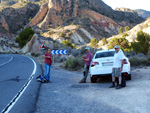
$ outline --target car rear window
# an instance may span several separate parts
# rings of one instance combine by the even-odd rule
[[[109,51],[107,52],[97,53],[95,57],[95,59],[100,58],[106,57],[110,57],[114,56],[115,51]]]

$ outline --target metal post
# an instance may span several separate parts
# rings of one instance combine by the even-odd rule
[[[63,65],[64,63],[64,53],[63,55]]]
[[[43,56],[44,52],[44,48],[41,48],[42,54]]]
[[[54,53],[53,55],[53,64],[54,62]]]

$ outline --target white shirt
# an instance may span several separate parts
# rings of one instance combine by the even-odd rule
[[[113,67],[116,68],[121,68],[121,64],[123,59],[125,59],[124,53],[123,53],[121,49],[120,49],[117,54],[115,51],[114,58]]]

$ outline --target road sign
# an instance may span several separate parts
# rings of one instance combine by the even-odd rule
[[[45,48],[44,44],[42,43],[40,47],[41,48]]]
[[[51,50],[51,54],[67,54],[67,50]]]

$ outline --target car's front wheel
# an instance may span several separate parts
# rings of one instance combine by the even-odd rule
[[[91,83],[96,83],[97,82],[97,78],[92,78],[91,76]]]

